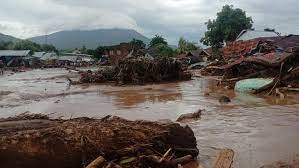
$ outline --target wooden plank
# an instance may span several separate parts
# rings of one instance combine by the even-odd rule
[[[234,155],[234,151],[230,149],[224,149],[220,151],[213,168],[231,168],[232,166]]]
[[[104,157],[100,156],[93,161],[87,166],[85,167],[88,168],[98,168],[102,167],[105,163],[106,161]]]

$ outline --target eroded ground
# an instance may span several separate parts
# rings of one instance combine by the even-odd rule
[[[299,96],[292,94],[288,94],[286,99],[282,100],[278,98],[268,97],[259,97],[248,95],[237,94],[232,91],[217,87],[215,82],[211,79],[194,78],[192,81],[154,85],[121,87],[110,84],[100,85],[87,85],[69,86],[66,75],[72,78],[76,78],[78,74],[61,69],[47,69],[43,70],[35,70],[11,75],[6,74],[0,78],[0,118],[12,116],[28,111],[34,113],[39,113],[50,114],[51,117],[56,117],[71,118],[84,116],[98,118],[111,114],[126,118],[131,120],[138,119],[155,120],[166,119],[175,120],[181,114],[194,112],[200,109],[205,109],[201,120],[189,124],[195,132],[200,152],[200,161],[208,167],[220,148],[232,148],[236,153],[234,167],[246,168],[259,167],[265,164],[284,159],[284,161],[292,160],[299,152],[299,134],[297,133],[299,128]],[[218,102],[218,98],[223,95],[227,95],[232,99],[232,103],[226,105],[222,105]]]

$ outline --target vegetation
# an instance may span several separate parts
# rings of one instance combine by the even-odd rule
[[[150,42],[149,47],[153,47],[157,46],[161,44],[168,45],[167,41],[161,36],[157,35],[156,34],[154,38],[152,38],[152,40]]]
[[[179,39],[177,52],[180,54],[184,53],[198,49],[199,48],[195,46],[195,44],[186,40],[182,37]]]
[[[81,53],[83,54],[87,54],[87,49],[85,45],[84,44],[80,50]]]
[[[137,46],[141,48],[145,48],[146,46],[146,44],[141,40],[136,39],[134,38],[130,43],[134,45],[135,46]]]
[[[47,52],[56,52],[57,54],[58,51],[55,46],[48,44],[44,44],[42,45],[41,46],[41,50]]]
[[[168,42],[161,36],[157,35],[154,36],[156,37],[153,37],[149,45],[150,48],[156,48],[158,52],[158,55],[164,57],[171,57],[175,55],[175,51],[172,48],[168,46]]]
[[[14,43],[10,41],[8,42],[1,41],[0,44],[0,50],[8,50],[13,49],[14,45]]]
[[[235,40],[241,31],[245,29],[251,29],[252,27],[253,22],[251,17],[246,17],[246,12],[241,9],[238,8],[234,9],[234,7],[229,5],[225,5],[219,13],[217,13],[217,18],[214,20],[210,20],[206,23],[207,27],[207,31],[201,41],[203,44],[211,46],[214,48],[219,48],[223,46],[223,42],[226,42]]]
[[[159,56],[166,57],[171,57],[175,56],[175,52],[172,48],[167,45],[163,44],[159,44],[154,47],[157,48],[158,54]]]
[[[35,52],[45,51],[46,52],[58,52],[58,50],[52,45],[46,44],[40,45],[36,43],[32,42],[28,40],[23,40],[15,43],[11,42],[12,41],[6,42],[0,42],[0,50],[31,50],[31,54],[33,54]]]
[[[111,47],[105,46],[98,46],[97,48],[93,50],[94,49],[87,49],[86,52],[87,54],[92,55],[95,59],[99,60],[104,54],[105,56],[105,51],[109,49]]]
[[[40,45],[36,43],[32,42],[28,40],[23,40],[18,42],[17,42],[14,47],[14,50],[31,50],[31,54],[34,54],[32,53],[36,52],[42,51],[42,49]]]

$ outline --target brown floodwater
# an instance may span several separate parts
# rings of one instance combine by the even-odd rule
[[[181,114],[193,112],[205,108],[201,120],[188,123],[195,133],[200,151],[199,161],[206,167],[210,167],[220,148],[232,148],[236,153],[234,163],[234,168],[246,168],[259,167],[264,164],[280,160],[289,161],[299,153],[299,130],[299,95],[289,93],[283,101],[278,97],[257,96],[253,95],[236,93],[232,90],[227,90],[218,86],[213,78],[195,78],[191,81],[166,83],[156,85],[134,86],[119,87],[112,84],[69,86],[65,76],[76,78],[78,74],[61,69],[46,69],[29,71],[15,74],[6,74],[0,77],[0,118],[12,116],[28,111],[34,113],[41,113],[48,114],[52,117],[72,118],[77,117],[90,117],[99,118],[109,114],[120,116],[131,120],[142,119],[156,121],[154,120],[169,119],[175,121]],[[219,103],[218,98],[224,95],[231,97],[232,103],[224,105]]]

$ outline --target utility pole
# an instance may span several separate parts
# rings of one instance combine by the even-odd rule
[[[48,31],[46,29],[45,34],[45,44],[49,43],[48,42]]]

